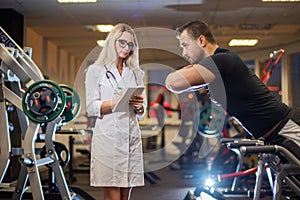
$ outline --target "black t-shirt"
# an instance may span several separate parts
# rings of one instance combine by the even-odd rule
[[[237,119],[243,126],[246,130],[256,138],[258,138],[262,136],[274,127],[277,123],[281,121],[281,127],[286,123],[289,118],[292,110],[286,105],[268,89],[260,80],[244,63],[237,54],[225,49],[218,48],[213,55],[202,60],[200,64],[206,67],[216,75],[216,79],[208,85],[208,88],[212,99],[218,102],[227,110],[228,114]]]

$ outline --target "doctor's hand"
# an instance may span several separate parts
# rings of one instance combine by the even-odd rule
[[[129,105],[133,107],[133,108],[136,113],[136,114],[140,114],[144,113],[144,109],[143,105],[144,99],[141,95],[133,95],[131,99],[129,101]]]

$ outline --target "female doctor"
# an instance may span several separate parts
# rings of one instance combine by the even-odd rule
[[[146,107],[146,100],[145,91],[140,95],[136,94],[128,101],[128,109],[123,112],[113,112],[114,107],[118,101],[122,93],[124,88],[134,86],[144,86],[143,79],[144,75],[143,71],[139,68],[138,47],[136,36],[132,28],[125,24],[117,24],[114,28],[108,35],[106,39],[105,45],[95,63],[89,66],[86,72],[85,82],[86,92],[86,106],[88,116],[97,116],[96,123],[93,132],[91,147],[91,158],[90,181],[91,186],[103,188],[104,200],[129,200],[132,187],[144,186],[143,162],[141,137],[138,119],[144,115],[144,111]]]

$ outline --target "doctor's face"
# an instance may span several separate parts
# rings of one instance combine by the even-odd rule
[[[133,37],[131,33],[124,31],[121,36],[116,40],[115,44],[115,48],[118,56],[122,58],[126,58],[132,52],[130,51],[134,51],[135,47],[134,40],[133,42]]]
[[[182,49],[182,56],[186,59],[192,64],[200,63],[198,62],[207,56],[204,48],[201,45],[201,44],[200,40],[195,40],[192,38],[190,36],[187,31],[188,30],[184,30],[180,35],[179,38],[180,46]]]

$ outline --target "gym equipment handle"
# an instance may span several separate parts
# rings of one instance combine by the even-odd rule
[[[278,151],[278,146],[276,145],[271,145],[269,146],[242,146],[240,149],[241,152],[244,153],[277,153]]]
[[[271,145],[267,146],[242,146],[240,149],[241,152],[244,153],[280,153],[284,154],[287,158],[287,159],[291,161],[297,165],[300,166],[300,160],[296,157],[288,150],[285,148],[281,146],[275,145]]]
[[[239,141],[235,141],[227,143],[227,146],[230,148],[239,148],[243,146],[262,146],[264,143],[262,141],[256,140],[244,140],[246,141],[241,140]]]

